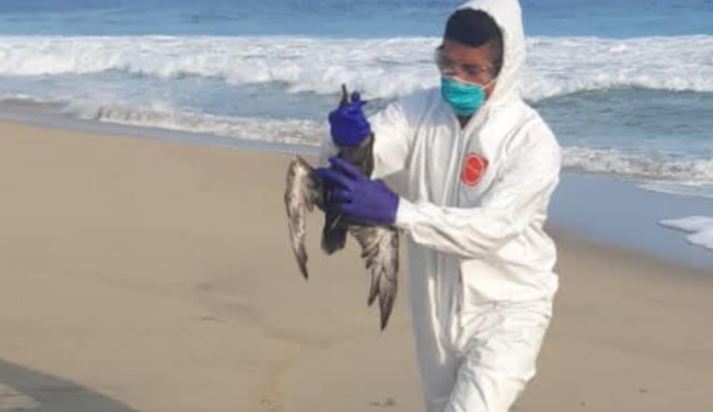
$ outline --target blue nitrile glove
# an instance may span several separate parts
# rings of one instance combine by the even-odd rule
[[[339,146],[353,147],[359,145],[371,132],[370,125],[365,116],[362,107],[367,103],[361,99],[359,93],[355,92],[351,94],[351,102],[342,105],[328,114],[332,139]]]
[[[362,223],[390,225],[394,223],[399,202],[399,196],[392,191],[380,180],[371,180],[353,165],[342,159],[335,157],[329,158],[332,168],[319,168],[315,172],[323,181],[330,191],[327,207],[330,210],[343,214],[347,217]]]

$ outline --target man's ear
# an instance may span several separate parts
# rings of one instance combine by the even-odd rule
[[[496,86],[496,82],[491,82],[491,83],[486,89],[485,87],[486,100],[490,98],[490,97],[494,91]]]

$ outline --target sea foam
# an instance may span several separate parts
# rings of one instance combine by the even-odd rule
[[[713,217],[699,216],[692,216],[679,219],[661,220],[660,224],[666,227],[679,230],[689,233],[691,234],[687,236],[687,240],[691,243],[713,251]]]
[[[433,50],[439,42],[438,38],[347,39],[299,38],[274,36],[252,37],[165,36],[74,37],[68,36],[0,36],[0,76],[36,76],[81,75],[109,72],[160,78],[179,78],[187,76],[218,78],[229,84],[279,83],[285,85],[289,93],[306,92],[332,95],[342,82],[363,91],[367,97],[388,99],[437,85],[438,77],[432,59]],[[660,90],[713,92],[713,36],[652,37],[625,39],[611,39],[591,37],[533,37],[528,40],[528,59],[523,96],[533,101],[574,92],[634,87]]]

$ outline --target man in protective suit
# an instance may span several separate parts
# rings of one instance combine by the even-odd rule
[[[559,285],[555,272],[556,246],[543,229],[550,197],[558,183],[561,159],[560,148],[553,134],[539,115],[520,98],[520,82],[526,53],[520,7],[517,0],[474,0],[459,7],[449,18],[442,43],[435,51],[435,60],[441,75],[441,86],[402,98],[366,121],[359,96],[352,96],[351,103],[330,113],[331,137],[324,145],[323,160],[334,152],[334,145],[357,145],[373,131],[375,169],[371,177],[359,176],[340,159],[330,158],[331,167],[317,170],[332,192],[329,207],[359,221],[396,226],[408,235],[409,281],[413,324],[426,404],[428,412],[507,412],[535,372],[536,359],[551,316],[553,298]],[[406,189],[400,197],[378,179],[397,173],[406,175]]]

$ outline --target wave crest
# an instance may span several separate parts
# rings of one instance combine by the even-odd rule
[[[180,78],[186,76],[219,78],[230,84],[280,83],[291,93],[304,92],[331,95],[343,82],[363,91],[368,98],[391,98],[418,90],[437,86],[438,76],[431,59],[433,49],[440,40],[436,38],[355,39],[336,39],[273,37],[128,36],[124,37],[46,37],[2,36],[0,40],[0,76],[37,76],[86,75],[112,71],[159,78]],[[528,62],[523,95],[533,101],[579,91],[634,87],[679,91],[713,92],[713,36],[654,37],[627,39],[606,39],[590,37],[536,37],[528,39]]]
[[[700,184],[713,185],[713,159],[680,159],[659,154],[647,154],[626,152],[614,149],[597,149],[578,147],[564,147],[563,152],[563,167],[595,173],[604,173],[648,179]]]
[[[110,123],[142,127],[150,127],[194,133],[206,134],[246,140],[256,140],[274,143],[280,143],[306,145],[318,145],[327,132],[326,125],[309,120],[289,119],[283,120],[253,117],[227,117],[180,111],[166,108],[162,109],[151,108],[139,109],[116,105],[106,105],[95,109],[81,108],[80,117]]]

